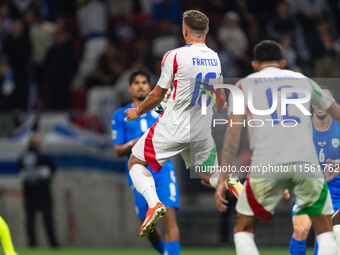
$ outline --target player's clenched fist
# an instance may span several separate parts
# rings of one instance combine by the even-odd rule
[[[130,108],[128,109],[124,112],[126,115],[128,121],[130,122],[140,117],[140,115],[138,111],[138,108]]]

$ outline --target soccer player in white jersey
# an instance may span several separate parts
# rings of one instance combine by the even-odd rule
[[[273,216],[274,210],[281,199],[284,189],[288,188],[295,197],[297,208],[297,214],[307,214],[311,217],[319,245],[319,254],[339,254],[331,224],[332,204],[326,181],[321,170],[315,171],[319,166],[317,155],[313,143],[312,128],[310,114],[308,110],[313,104],[326,111],[336,120],[340,120],[340,106],[314,82],[300,73],[284,70],[285,63],[280,45],[273,41],[261,41],[254,49],[255,60],[251,63],[256,72],[237,83],[238,88],[242,90],[245,98],[251,97],[252,101],[245,100],[243,107],[245,114],[238,114],[229,101],[229,124],[225,137],[221,160],[221,166],[227,166],[233,163],[239,144],[242,126],[247,126],[252,154],[251,172],[245,183],[236,205],[237,221],[234,231],[234,238],[237,255],[259,254],[254,239],[254,233],[258,221],[270,221]],[[225,185],[221,178],[220,183],[216,190],[215,197],[217,206],[220,211],[226,210],[224,197]],[[258,110],[269,110],[264,116]],[[291,104],[285,105],[284,97]],[[274,169],[269,171],[266,175],[265,170]]]
[[[211,135],[211,122],[212,114],[201,115],[201,109],[198,105],[190,106],[192,98],[191,84],[192,80],[201,78],[202,82],[207,79],[221,77],[220,61],[217,54],[205,45],[205,40],[209,24],[209,20],[205,14],[195,10],[190,10],[183,14],[182,32],[186,42],[186,46],[166,52],[162,61],[162,70],[160,78],[155,88],[137,108],[130,108],[125,111],[128,121],[132,121],[159,105],[169,88],[173,88],[167,104],[167,108],[156,123],[144,134],[132,149],[132,153],[128,164],[130,176],[135,187],[139,193],[143,195],[147,202],[149,207],[146,218],[141,227],[140,236],[146,236],[153,230],[155,222],[166,212],[164,205],[160,202],[155,189],[154,179],[147,168],[148,164],[154,171],[159,171],[167,159],[177,154],[181,154],[186,164],[187,168],[204,165],[217,166],[216,148]],[[218,178],[206,177],[201,179],[206,186],[216,187],[218,183]],[[223,109],[224,104],[221,100],[217,110]],[[223,101],[225,101],[225,95],[220,91]],[[212,112],[212,106],[206,110]]]

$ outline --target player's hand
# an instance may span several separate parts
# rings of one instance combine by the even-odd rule
[[[138,108],[130,108],[128,109],[124,112],[126,115],[128,121],[130,122],[140,117],[140,115],[138,111]]]
[[[326,162],[328,163],[325,168],[325,177],[327,182],[328,182],[334,179],[340,172],[340,161],[339,159],[335,160],[328,159]]]
[[[228,108],[228,103],[226,102],[224,102],[224,104],[222,108],[220,109],[216,107],[217,114],[218,112],[220,114],[225,112]]]
[[[290,199],[290,194],[288,189],[285,189],[282,196],[282,199],[286,200]]]
[[[224,89],[220,88],[216,90],[218,94],[219,95],[223,105],[220,105],[219,101],[216,108],[217,113],[221,114],[222,113],[226,111],[228,107],[228,104],[226,99],[226,95]]]
[[[219,183],[218,187],[216,189],[215,193],[215,197],[216,205],[219,211],[222,212],[226,212],[228,208],[227,204],[229,203],[225,198],[226,190],[226,186],[224,180],[222,179]]]

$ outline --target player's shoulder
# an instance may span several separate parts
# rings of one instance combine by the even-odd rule
[[[340,131],[340,122],[337,121],[333,119],[334,127],[337,131]]]
[[[163,67],[164,65],[166,61],[166,60],[173,59],[177,52],[182,48],[184,47],[181,47],[177,48],[167,51],[163,56],[161,64]]]
[[[193,44],[189,45],[186,45],[180,48],[176,51],[185,54],[196,54],[200,52],[201,53],[206,53],[216,55],[218,55],[217,52],[216,52],[207,46],[208,45],[202,44]]]
[[[294,78],[292,79],[308,78],[300,72],[296,72],[291,70],[275,68],[267,68],[260,71],[256,72],[250,74],[244,78],[241,79],[235,84],[239,87],[244,87],[248,85],[246,84],[254,84],[253,80],[259,78]]]
[[[286,69],[272,68],[266,68],[260,71],[256,72],[255,72],[251,74],[246,77],[247,78],[272,77],[287,77],[302,78],[306,78],[306,76],[299,72],[294,71]]]

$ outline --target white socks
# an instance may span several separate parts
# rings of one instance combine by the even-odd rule
[[[148,169],[144,166],[140,164],[134,164],[129,172],[131,178],[134,186],[139,193],[145,198],[148,204],[149,208],[153,207],[160,201],[156,192],[156,189],[154,180],[152,175]]]
[[[219,183],[219,181],[221,173],[220,171],[216,170],[211,176],[209,180],[211,186],[216,189]]]
[[[234,239],[236,250],[236,254],[239,255],[259,255],[259,252],[256,246],[254,239],[254,235],[253,233],[245,232],[239,232],[234,234]]]
[[[338,255],[338,248],[336,243],[335,236],[333,232],[326,232],[317,236],[317,239],[319,247],[318,251],[318,255]]]
[[[340,225],[335,225],[334,227],[333,225],[333,230],[336,238],[336,242],[339,250],[340,252]]]

